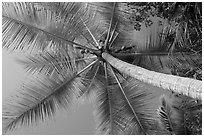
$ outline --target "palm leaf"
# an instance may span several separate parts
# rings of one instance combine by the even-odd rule
[[[44,49],[48,44],[54,45],[67,46],[73,44],[77,46],[91,51],[90,47],[94,48],[95,43],[101,38],[103,33],[109,30],[109,36],[110,34],[110,19],[112,18],[111,26],[115,26],[116,34],[120,33],[119,34],[116,40],[116,44],[120,47],[125,45],[124,42],[129,45],[130,41],[134,38],[129,39],[132,35],[131,27],[127,24],[127,20],[124,17],[126,13],[122,9],[122,3],[117,3],[117,6],[115,8],[114,16],[112,16],[113,11],[112,8],[113,3],[50,3],[3,3],[3,46],[9,48],[13,49],[32,48]],[[68,45],[64,45],[63,42],[68,43]],[[80,43],[73,42],[75,40]],[[83,42],[83,45],[79,44]],[[24,45],[28,45],[27,47]]]
[[[46,5],[46,7],[53,11],[57,12],[58,14],[61,18],[65,18],[69,20],[71,19],[72,21],[73,19],[78,21],[75,22],[79,23],[81,23],[77,26],[81,28],[79,29],[75,30],[80,32],[78,33],[83,37],[80,37],[80,41],[82,39],[86,40],[86,42],[90,43],[94,46],[98,43],[95,37],[96,33],[92,34],[97,30],[95,29],[100,29],[100,27],[98,27],[98,23],[99,25],[100,23],[98,15],[96,16],[95,10],[91,8],[90,7],[88,3],[67,3],[66,2],[64,3],[58,2],[60,3],[47,3],[43,4],[43,6]],[[73,15],[73,17],[70,17],[70,13],[74,14]],[[73,21],[71,22],[75,23]],[[84,8],[81,8],[82,7]]]
[[[86,74],[82,76],[84,80],[85,79],[86,81],[90,81],[86,83],[89,83],[84,85],[86,85],[86,89],[79,97],[85,96],[86,97],[89,99],[92,94],[93,94],[94,90],[93,90],[95,86],[95,83],[97,82],[95,82],[97,75],[99,71],[100,66],[100,62],[98,62],[94,64],[91,68]]]
[[[97,130],[96,133],[99,134],[103,133],[104,134],[114,134],[113,132],[113,128],[111,128],[112,122],[112,118],[111,107],[110,109],[112,101],[111,97],[112,95],[110,87],[111,87],[110,85],[111,79],[109,79],[110,77],[110,75],[108,79],[107,80],[108,75],[107,68],[101,64],[99,68],[98,74],[96,76],[96,80],[97,82],[95,87],[96,88],[92,89],[96,91],[96,99],[95,99],[97,104],[96,105],[97,110],[95,111],[96,115]],[[98,120],[101,119],[101,121]]]
[[[103,39],[106,45],[108,42],[111,46],[110,50],[113,51],[119,49],[124,46],[126,46],[135,45],[136,41],[134,37],[133,36],[134,30],[133,26],[129,23],[128,16],[126,16],[130,13],[125,12],[124,6],[126,5],[123,3],[113,3],[110,2],[106,3],[89,3],[90,6],[96,9],[96,13],[100,16],[100,20],[102,20],[102,26],[99,27],[104,28],[106,30],[101,39]]]
[[[201,68],[201,67],[199,63],[200,61],[200,55],[196,54],[196,55],[185,53],[180,52],[178,53],[174,53],[170,54],[168,53],[164,53],[167,55],[160,55],[160,53],[156,53],[156,55],[152,55],[150,52],[148,56],[145,52],[144,55],[138,55],[138,59],[137,57],[133,62],[133,64],[140,66],[147,69],[163,73],[171,74],[174,69],[184,67],[184,66],[187,68],[192,68],[190,67],[197,68],[199,71]]]
[[[97,81],[95,88],[92,90],[95,90],[95,98],[94,100],[96,105],[95,116],[97,126],[97,130],[96,133],[99,134],[121,134],[123,133],[122,129],[118,128],[114,122],[113,113],[116,111],[112,107],[114,104],[114,97],[115,93],[113,92],[116,86],[116,82],[114,78],[111,74],[110,71],[110,67],[106,66],[106,64],[101,64],[98,73],[96,77],[96,83]]]
[[[166,100],[164,96],[162,96],[161,99],[162,104],[161,104],[162,106],[157,110],[160,120],[160,121],[167,131],[171,134],[179,134],[181,135],[186,134],[186,128],[184,116],[184,112],[180,109],[179,108],[170,106],[170,105]]]
[[[118,76],[115,77],[111,71],[109,64],[106,72],[104,67],[103,70],[105,75],[97,75],[101,77],[97,78],[98,82],[97,88],[96,97],[96,102],[97,102],[95,115],[98,123],[97,130],[97,134],[145,134],[142,132],[144,131],[147,135],[148,129],[148,123],[153,121],[154,114],[152,113],[154,112],[149,105],[152,96],[145,91],[141,85],[141,83],[132,79],[126,80],[117,73]],[[106,77],[109,77],[107,82]],[[143,131],[142,131],[141,126],[144,130]],[[117,81],[116,78],[117,77]]]
[[[174,98],[175,97],[173,101],[172,107],[174,110],[176,115],[180,116],[181,119],[178,119],[181,121],[181,125],[179,122],[180,127],[178,128],[177,129],[176,133],[179,134],[185,134],[189,135],[196,134],[200,134],[201,132],[202,120],[202,103],[200,100],[196,100],[191,98],[190,97],[176,94],[174,94]]]
[[[75,73],[74,72],[70,70],[69,73],[64,74],[63,77],[64,78],[57,76],[51,78],[49,77],[34,77],[34,81],[32,79],[23,85],[22,88],[17,96],[13,97],[11,104],[10,104],[4,109],[3,114],[3,120],[7,122],[7,123],[4,129],[5,132],[14,128],[18,125],[29,125],[34,122],[36,122],[40,120],[44,120],[47,117],[54,115],[56,109],[59,108],[66,108],[73,102],[75,98],[83,93],[89,81],[86,79],[82,79],[84,78],[79,76],[97,62],[97,60],[91,63],[79,72]]]
[[[122,106],[124,112],[121,114],[119,115],[129,115],[130,123],[126,125],[125,130],[126,130],[132,134],[148,134],[148,128],[149,128],[148,124],[149,122],[152,123],[154,122],[153,117],[154,117],[153,110],[148,103],[151,103],[149,101],[152,99],[150,94],[149,94],[137,84],[136,83],[138,82],[134,82],[130,81],[129,83],[125,83],[124,85],[121,84],[119,79],[116,75],[113,70],[111,71],[114,73],[114,77],[115,77],[123,96],[123,98],[121,102],[123,105],[124,101],[126,105],[123,108]],[[149,100],[146,103],[145,100]],[[136,90],[136,94],[135,92]]]
[[[169,50],[171,45],[172,45],[171,41],[168,40],[172,33],[171,27],[168,26],[160,29],[162,30],[160,32],[158,27],[157,29],[156,27],[156,31],[153,30],[149,37],[149,42],[150,43],[146,44],[146,48],[145,52],[152,53],[158,53],[158,56],[154,55],[144,55],[141,60],[145,62],[149,62],[150,63],[146,63],[147,66],[142,65],[142,67],[152,70],[161,72],[165,73],[169,73],[169,69],[171,72],[172,68],[171,66],[178,67],[178,65],[179,63],[185,65],[195,66],[196,65],[195,63],[199,56],[198,54],[194,54],[187,52],[178,51],[174,48],[173,50],[171,47],[171,51]],[[164,54],[160,56],[160,53],[166,53],[166,55]],[[145,64],[145,63],[140,62],[142,63],[140,64]],[[159,34],[161,33],[162,35],[160,36]]]
[[[100,46],[98,45],[99,43],[97,42],[105,36],[102,34],[106,34],[107,31],[110,30],[110,25],[112,24],[114,24],[112,20],[111,24],[110,24],[109,17],[109,13],[113,12],[108,9],[112,6],[112,3],[86,3],[86,10],[87,8],[86,12],[88,12],[88,18],[87,16],[79,16],[79,18],[82,22],[81,26],[85,27],[85,30],[88,30],[83,33],[81,33],[82,35],[79,40],[81,41],[81,38],[84,39],[83,43],[85,42],[89,42],[95,47],[94,45]],[[64,4],[59,3],[58,5],[54,3],[55,4],[50,3],[51,7],[55,7],[54,9],[55,11],[59,11],[57,7],[59,7],[63,9],[65,7],[59,6]],[[78,13],[78,9],[76,12]],[[81,15],[83,13],[79,14]],[[65,11],[67,10],[66,8]],[[66,16],[68,15],[63,15]],[[112,13],[111,15],[113,15]]]
[[[108,44],[111,31],[111,27],[112,29],[114,15],[116,3],[114,3],[113,6],[112,13],[112,17],[111,18],[109,27],[107,37],[105,41],[105,50],[107,45]],[[115,26],[116,26],[116,25],[115,24]]]
[[[47,8],[45,8],[38,3],[3,3],[3,15],[2,13],[3,19],[3,47],[11,49],[21,49],[27,48],[31,50],[35,49],[35,48],[39,49],[43,49],[49,45],[67,46],[73,44],[82,48],[92,50],[92,49],[82,45],[78,43],[72,41],[83,32],[85,28],[82,22],[79,18],[84,16],[79,14],[78,13],[75,17],[75,13],[69,13],[72,18],[66,19],[68,18],[60,18],[56,12],[51,11]],[[84,9],[82,6],[80,9]]]
[[[62,49],[56,53],[56,51],[45,51],[41,53],[33,55],[27,55],[26,58],[22,58],[17,60],[19,63],[23,65],[27,72],[33,73],[37,72],[38,73],[43,73],[48,75],[52,75],[54,73],[63,74],[68,72],[71,68],[72,72],[74,70],[80,70],[80,66],[84,64],[86,64],[91,61],[97,57],[89,57],[88,55],[85,57],[81,56],[78,52],[71,53],[67,53],[64,49]],[[75,53],[74,58],[72,55]]]
[[[157,111],[163,126],[165,126],[165,129],[171,133],[172,135],[172,133],[174,129],[173,130],[173,125],[171,117],[172,114],[170,106],[169,106],[163,96],[161,99],[162,104],[162,108],[161,106]]]
[[[185,52],[172,47],[173,44],[175,44],[175,40],[172,44],[172,40],[169,40],[174,31],[171,26],[167,26],[165,27],[157,25],[156,24],[154,29],[151,29],[151,33],[149,34],[147,38],[147,42],[143,44],[139,44],[134,48],[132,48],[132,52],[136,52],[134,53],[114,53],[112,54],[122,60],[126,61],[150,70],[159,72],[164,73],[171,74],[173,69],[180,67],[180,66],[193,67],[198,69],[202,69],[199,63],[200,61],[201,55],[199,54],[195,54],[191,52]]]

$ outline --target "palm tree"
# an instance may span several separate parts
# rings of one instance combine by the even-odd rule
[[[137,40],[133,37],[134,29],[126,17],[130,14],[123,9],[123,3],[2,3],[2,20],[3,26],[2,30],[3,36],[3,47],[12,50],[17,50],[29,52],[26,59],[20,59],[19,62],[23,64],[30,75],[30,81],[25,82],[20,90],[20,93],[12,98],[13,101],[5,107],[3,114],[3,121],[6,123],[4,127],[5,131],[13,129],[18,125],[28,125],[51,116],[54,114],[57,108],[66,108],[73,102],[82,97],[92,95],[95,97],[98,121],[97,132],[100,134],[153,134],[151,124],[156,122],[156,116],[150,104],[154,95],[149,92],[150,89],[145,88],[145,83],[150,84],[195,98],[200,99],[202,94],[201,87],[201,81],[193,79],[170,75],[161,73],[166,71],[163,66],[166,61],[161,59],[165,58],[169,59],[181,56],[181,53],[165,51],[168,47],[164,43],[165,36],[161,37],[162,42],[158,45],[158,40],[154,41],[152,46],[151,41],[144,46],[138,46]],[[133,53],[117,53],[118,50],[132,48]],[[124,55],[128,55],[132,56],[134,61],[129,63],[125,62]],[[147,60],[154,63],[145,64]],[[163,45],[163,51],[160,50]],[[156,57],[159,60],[155,61]]]

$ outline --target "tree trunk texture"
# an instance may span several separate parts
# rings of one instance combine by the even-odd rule
[[[117,69],[121,72],[139,80],[143,82],[148,83],[161,88],[170,90],[180,94],[186,95],[190,97],[202,100],[202,81],[194,79],[177,76],[160,73],[152,71],[133,65],[120,60],[107,53],[103,53],[102,56],[106,61],[110,63],[113,67]]]

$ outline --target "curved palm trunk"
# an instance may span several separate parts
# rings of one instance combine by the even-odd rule
[[[183,94],[188,96],[202,100],[202,81],[197,80],[193,79],[187,78],[171,75],[169,75],[148,70],[131,64],[127,63],[116,58],[107,53],[103,53],[102,56],[105,60],[111,64],[112,66],[125,74],[126,74],[137,79],[146,83],[148,83],[161,88],[171,90],[177,93]]]

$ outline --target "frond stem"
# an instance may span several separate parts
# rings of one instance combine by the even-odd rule
[[[110,48],[117,37],[118,37],[119,33],[116,33],[116,35],[111,42],[109,46]]]
[[[147,53],[110,53],[114,56],[119,57],[137,56],[141,55],[139,56],[167,56],[165,55],[171,56],[169,55],[175,56],[184,54],[191,55],[189,52],[176,52],[174,53],[170,52],[172,53],[168,52],[151,52],[153,53],[149,52]]]
[[[109,41],[110,43],[112,39],[116,30],[116,28],[118,23],[117,21],[114,27],[113,31],[110,37]]]
[[[112,116],[112,110],[111,97],[110,91],[108,89],[108,84],[109,86],[108,79],[107,68],[107,64],[108,63],[104,62],[104,66],[105,76],[105,81],[106,91],[108,94],[109,107],[110,106],[109,108],[110,114],[109,118],[110,116],[110,130],[111,132],[113,128],[112,125],[113,121]]]
[[[94,36],[86,24],[81,17],[82,16],[79,16],[84,25],[89,33],[96,44],[98,46],[93,45],[95,48],[99,47],[99,44]]]
[[[113,7],[112,12],[112,16],[110,21],[108,33],[105,43],[105,47],[104,48],[106,49],[110,47],[107,47],[107,46],[109,39],[110,34],[112,26],[113,20],[115,9],[116,4],[115,1]]]

